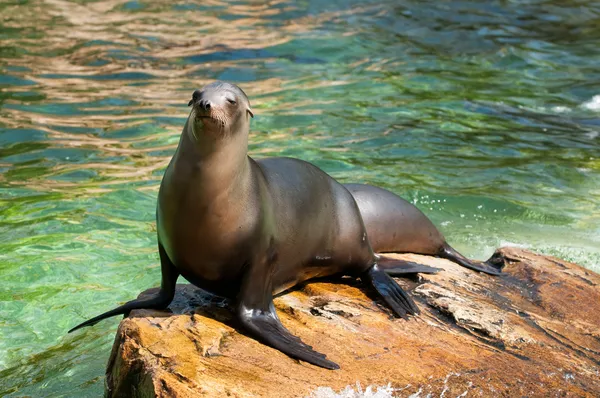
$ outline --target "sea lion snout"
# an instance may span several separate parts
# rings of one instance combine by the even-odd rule
[[[209,121],[216,122],[220,130],[234,120],[236,111],[234,107],[236,103],[235,98],[232,94],[225,91],[208,86],[200,90],[195,91],[190,102],[194,109],[197,120]]]
[[[209,111],[211,107],[211,102],[208,100],[202,100],[198,102],[200,108],[206,111]]]

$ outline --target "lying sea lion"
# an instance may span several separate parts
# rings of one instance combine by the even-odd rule
[[[471,269],[494,275],[501,275],[501,264],[497,264],[493,257],[485,262],[479,262],[468,259],[451,247],[446,241],[443,235],[427,217],[414,205],[391,192],[378,187],[362,184],[343,184],[351,192],[358,205],[373,250],[378,253],[392,252],[425,254],[445,258]]]

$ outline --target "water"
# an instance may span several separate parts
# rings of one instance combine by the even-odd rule
[[[0,8],[0,396],[93,397],[102,395],[104,371],[118,320],[114,319],[68,336],[67,329],[160,282],[153,213],[161,175],[176,146],[193,90],[217,78],[236,82],[249,94],[256,116],[252,123],[251,152],[254,156],[291,155],[316,163],[341,181],[379,184],[412,200],[438,224],[452,245],[472,257],[486,259],[498,245],[516,244],[571,260],[600,271],[600,248],[600,4],[592,1],[315,1],[123,1],[2,1]]]

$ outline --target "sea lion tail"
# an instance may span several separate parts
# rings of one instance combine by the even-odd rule
[[[502,269],[504,266],[504,262],[499,260],[494,256],[484,262],[472,260],[468,259],[453,248],[449,244],[445,242],[437,256],[453,261],[464,267],[491,275],[502,275]]]
[[[169,298],[159,295],[149,299],[140,300],[138,299],[127,302],[123,305],[92,318],[76,326],[68,331],[68,334],[80,328],[93,325],[104,319],[118,315],[127,315],[131,310],[138,309],[163,309],[167,307],[172,300],[172,297]]]

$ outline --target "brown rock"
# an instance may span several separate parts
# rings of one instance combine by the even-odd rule
[[[397,279],[406,289],[410,289],[423,313],[406,321],[397,319],[359,282],[347,278],[341,283],[313,282],[274,300],[282,323],[292,332],[339,364],[340,370],[330,371],[297,361],[242,334],[236,329],[227,303],[211,296],[190,285],[180,285],[170,311],[135,311],[120,324],[107,369],[106,389],[108,397],[309,397],[320,387],[330,387],[337,392],[348,386],[392,386],[395,396],[529,396],[600,396],[600,276],[577,265],[515,248],[503,248],[495,254],[507,263],[504,277],[494,277],[470,271],[443,259],[414,255],[396,256],[445,269],[437,275],[423,275],[410,279]]]

